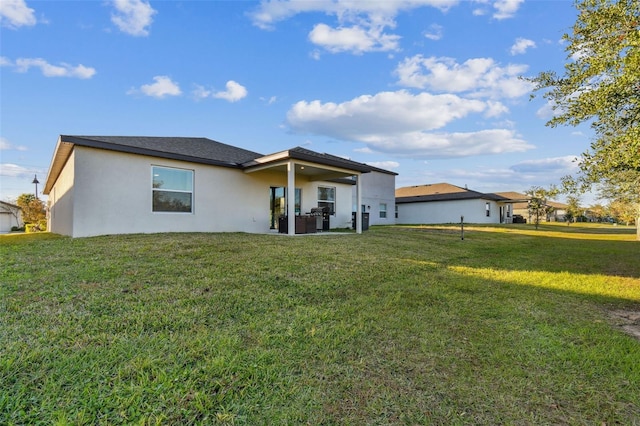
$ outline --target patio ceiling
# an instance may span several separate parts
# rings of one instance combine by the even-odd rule
[[[257,158],[243,165],[245,173],[250,173],[263,170],[271,170],[286,173],[288,166],[291,162],[295,165],[295,174],[299,176],[305,176],[311,180],[327,180],[343,178],[348,178],[372,171],[370,166],[339,157],[327,154],[321,154],[298,147],[293,149]]]
[[[344,178],[349,178],[355,175],[359,175],[361,172],[306,162],[302,162],[293,160],[295,165],[295,174],[298,176],[306,176],[310,181],[328,180]],[[266,170],[274,171],[283,173],[287,173],[289,160],[281,160],[283,161],[273,162],[252,166],[249,168],[245,169],[245,173],[249,173]]]

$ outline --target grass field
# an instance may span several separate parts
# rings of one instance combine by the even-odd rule
[[[339,234],[299,236],[230,234],[170,234],[115,236],[75,239],[46,234],[0,236],[0,424],[110,425],[115,424],[334,424],[535,425],[547,424],[640,425],[640,341],[624,332],[620,312],[640,312],[640,245],[632,228],[604,226],[544,225],[536,232],[530,224],[499,227],[466,227],[463,241],[457,227],[375,227],[361,235]]]

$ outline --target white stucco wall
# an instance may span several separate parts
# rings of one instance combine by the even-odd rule
[[[23,224],[21,218],[21,211],[18,209],[13,209],[0,205],[0,233],[9,233],[13,227],[21,227]]]
[[[64,235],[73,235],[74,199],[74,186],[75,152],[72,152],[54,185],[48,195],[49,205],[48,230],[52,232]]]
[[[498,204],[494,201],[482,199],[473,199],[471,200],[435,201],[427,202],[405,203],[398,204],[398,217],[396,220],[398,224],[428,224],[451,223],[459,223],[463,215],[465,223],[500,223],[500,213]],[[486,217],[486,208],[484,204],[488,202],[490,206],[490,216]]]
[[[367,213],[369,213],[369,225],[391,225],[396,223],[395,214],[395,175],[373,171],[361,175],[362,203],[365,207]],[[386,204],[387,211],[386,218],[380,218],[380,203]],[[352,211],[355,211],[356,206],[355,187],[353,188],[353,202]]]
[[[18,206],[8,203],[0,202],[0,233],[7,233],[11,232],[12,228],[14,227],[21,228],[24,224],[22,220],[22,210]]]
[[[51,192],[52,203],[51,232],[79,237],[110,234],[172,232],[242,232],[259,233],[269,231],[270,186],[286,186],[286,173],[265,172],[246,173],[238,169],[213,166],[76,146],[68,162]],[[152,166],[175,167],[194,171],[193,213],[161,213],[152,211]],[[317,186],[336,186],[336,209],[339,213],[330,219],[332,228],[341,227],[351,218],[351,185],[338,184],[327,182],[311,182],[298,176],[295,186],[302,189],[302,213],[307,212],[317,205]]]

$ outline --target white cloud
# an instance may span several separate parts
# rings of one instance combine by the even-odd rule
[[[536,116],[541,119],[548,120],[552,119],[553,117],[561,115],[566,113],[566,107],[562,105],[557,104],[554,100],[547,100],[543,106],[539,108],[536,112]],[[576,96],[575,94],[570,96],[567,98],[572,98]]]
[[[153,21],[153,15],[158,12],[152,8],[149,3],[143,0],[114,0],[113,5],[116,11],[111,16],[111,21],[123,32],[135,36],[147,36],[149,32],[148,28]]]
[[[528,48],[536,48],[536,43],[531,40],[523,38],[517,38],[515,42],[512,46],[510,50],[511,55],[524,54]]]
[[[374,27],[364,28],[357,25],[350,27],[342,27],[334,29],[325,24],[317,24],[309,34],[309,38],[311,42],[333,53],[344,52],[351,52],[356,54],[360,54],[364,52],[397,50],[400,37],[396,35],[384,34],[381,27]]]
[[[444,92],[465,93],[473,97],[502,98],[515,98],[529,93],[533,87],[532,83],[522,80],[518,78],[529,68],[525,65],[511,64],[504,67],[499,65],[492,58],[476,58],[470,59],[461,64],[450,58],[424,57],[420,54],[406,59],[398,65],[395,71],[399,78],[399,84],[404,86],[423,89],[427,88],[436,91]]]
[[[259,99],[264,102],[268,105],[271,105],[277,102],[277,96],[272,96],[268,98],[262,97],[259,98]]]
[[[207,89],[203,86],[199,85],[195,85],[195,89],[191,92],[196,100],[198,100],[205,99],[211,96],[212,92],[211,90]]]
[[[509,112],[509,109],[505,105],[500,102],[494,101],[487,101],[487,109],[484,116],[491,118],[500,116]]]
[[[471,113],[482,113],[488,106],[482,101],[461,98],[455,95],[433,95],[425,92],[415,95],[405,91],[383,92],[374,95],[364,95],[340,104],[332,103],[323,103],[318,100],[297,102],[287,113],[287,120],[292,129],[302,132],[321,134],[349,140],[362,140],[369,135],[376,134],[388,135],[400,132],[420,130],[431,130],[441,128],[453,120],[461,118]]]
[[[27,151],[27,147],[23,146],[16,146],[9,142],[6,138],[2,137],[0,137],[0,151],[4,150],[8,150]]]
[[[301,13],[318,12],[336,16],[342,22],[361,22],[363,18],[372,23],[392,20],[400,11],[429,6],[445,11],[457,4],[460,0],[401,0],[367,1],[338,0],[334,1],[295,1],[291,0],[277,1],[270,1],[262,0],[258,8],[249,15],[255,25],[263,29],[273,29],[276,23],[290,18]]]
[[[533,174],[543,174],[541,175],[554,174],[560,176],[566,175],[576,171],[579,167],[578,156],[572,155],[556,157],[542,159],[526,160],[511,166],[510,169],[518,173]]]
[[[416,131],[399,134],[394,137],[371,137],[368,142],[369,146],[376,151],[404,157],[415,158],[423,157],[432,158],[452,158],[526,151],[534,147],[516,135],[513,130],[503,129],[488,129],[472,132],[431,133]]]
[[[21,177],[30,176],[33,174],[33,170],[15,164],[9,163],[0,163],[0,176],[7,177]]]
[[[35,25],[37,21],[34,15],[34,10],[28,7],[24,0],[2,0],[0,3],[0,25],[13,29],[23,26],[31,26]]]
[[[442,158],[508,152],[520,152],[533,148],[509,129],[492,129],[466,133],[433,133],[432,131],[443,127],[454,120],[460,119],[472,113],[481,113],[501,108],[495,103],[488,103],[472,99],[466,99],[450,94],[434,95],[427,93],[414,95],[404,91],[379,93],[373,96],[362,96],[340,104],[302,101],[295,104],[287,113],[287,122],[293,131],[323,135],[338,139],[362,142],[373,151],[403,156],[418,157],[422,156]]]
[[[532,186],[541,186],[545,187],[551,184],[560,185],[562,177],[576,172],[577,163],[573,162],[574,156],[566,156],[543,159],[529,160],[514,165],[496,166],[471,166],[456,168],[449,168],[440,170],[424,169],[416,177],[404,173],[396,179],[403,182],[400,186],[419,184],[427,182],[447,182],[462,186],[468,184],[469,188],[481,192],[492,192],[511,191],[524,192]]]
[[[424,36],[429,39],[432,40],[436,41],[441,39],[443,35],[443,27],[437,24],[433,24],[429,27],[429,31],[425,31]]]
[[[366,162],[366,164],[375,167],[387,170],[390,170],[398,168],[401,164],[395,161],[380,161],[378,162]]]
[[[310,41],[332,53],[349,52],[356,54],[373,51],[390,51],[399,49],[398,44],[401,36],[385,33],[386,28],[395,28],[395,18],[399,12],[427,6],[434,7],[444,11],[457,4],[459,0],[401,0],[367,1],[339,0],[335,1],[262,1],[260,5],[250,16],[254,24],[263,29],[273,29],[276,23],[301,13],[317,12],[336,17],[338,25],[333,27],[324,23],[315,24],[309,35]]]
[[[135,94],[140,92],[144,95],[160,99],[169,96],[178,96],[182,94],[178,84],[174,82],[167,76],[156,76],[152,78],[155,82],[151,84],[142,85],[139,89],[132,89],[127,92],[127,94]]]
[[[81,64],[76,66],[74,66],[64,63],[58,65],[54,65],[41,58],[19,58],[14,62],[3,56],[0,60],[0,66],[6,66],[13,67],[15,71],[23,73],[28,71],[31,67],[39,68],[44,76],[49,77],[67,77],[84,79],[88,79],[92,77],[96,74],[96,70],[91,67],[87,67]]]
[[[536,116],[541,119],[548,120],[552,118],[555,114],[554,109],[555,102],[554,104],[552,101],[546,101],[545,104],[536,111]]]
[[[480,8],[477,8],[473,10],[472,14],[475,16],[482,16],[486,15],[486,11]]]
[[[229,80],[226,84],[226,90],[215,92],[202,86],[198,85],[192,93],[197,100],[205,99],[210,97],[213,98],[224,99],[230,102],[236,102],[246,97],[248,93],[246,88],[233,80]],[[269,105],[275,101],[275,97],[268,100]]]
[[[499,20],[510,18],[514,16],[517,11],[524,0],[496,0],[494,4],[494,9],[496,9],[492,17]]]
[[[248,92],[246,88],[238,83],[232,80],[231,80],[226,83],[226,90],[217,92],[212,94],[212,97],[217,98],[224,99],[230,102],[235,102],[240,100],[246,97]]]

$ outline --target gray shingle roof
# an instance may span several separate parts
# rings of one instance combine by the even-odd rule
[[[206,138],[196,137],[150,137],[128,136],[77,136],[61,135],[61,141],[83,146],[107,149],[137,154],[141,154],[208,164],[212,164],[231,167],[240,167],[241,164],[262,156],[262,154],[229,145]]]
[[[262,159],[268,162],[270,157],[283,155],[287,158],[309,161],[322,165],[339,167],[364,173],[376,170],[382,172],[396,175],[396,173],[380,169],[361,163],[328,154],[323,154],[299,147],[279,153],[266,156],[262,154],[201,137],[160,137],[138,136],[99,136],[61,135],[54,154],[44,190],[45,195],[49,192],[70,155],[75,145],[80,146],[178,160],[196,163],[244,169],[264,163],[255,160]]]
[[[325,153],[320,153],[300,147],[296,147],[288,151],[290,157],[297,159],[317,162],[322,164],[333,165],[363,172],[369,172],[374,168],[363,163],[356,162],[351,160]],[[388,173],[390,172],[386,171],[384,172]]]

